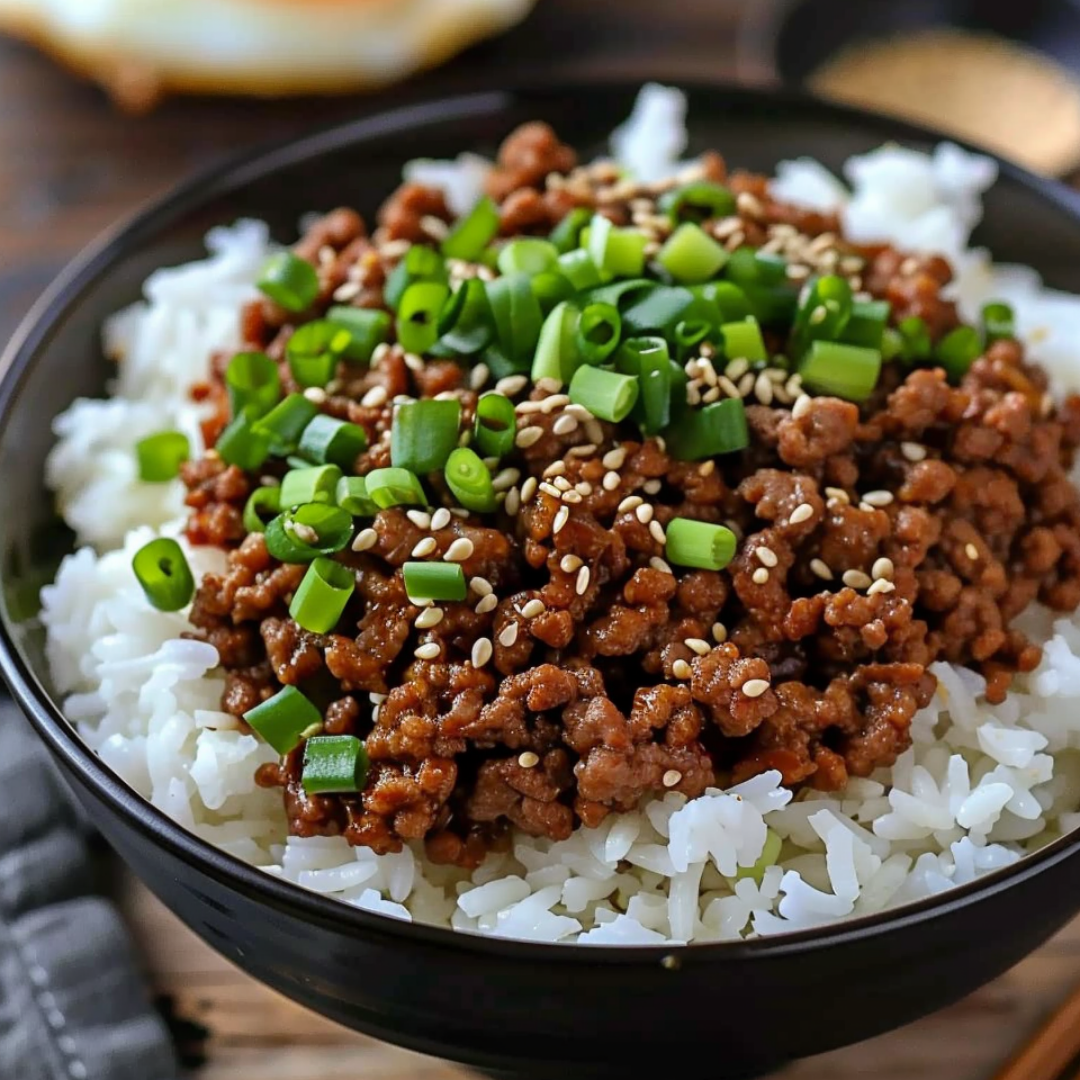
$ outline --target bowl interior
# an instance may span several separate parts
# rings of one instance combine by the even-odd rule
[[[57,519],[43,477],[53,418],[79,396],[102,396],[110,374],[99,345],[101,323],[110,313],[138,299],[142,280],[155,268],[200,257],[207,229],[245,216],[267,220],[276,239],[291,241],[301,214],[349,203],[370,217],[398,181],[403,161],[418,156],[450,158],[464,150],[489,154],[517,123],[540,117],[548,121],[586,156],[605,151],[607,133],[629,113],[638,86],[605,84],[480,94],[426,105],[408,106],[254,155],[187,184],[93,247],[65,272],[29,315],[0,364],[0,665],[30,688],[31,708],[43,732],[60,754],[75,755],[86,773],[85,755],[60,714],[60,703],[49,678],[42,633],[35,620],[37,591],[52,577],[59,559],[71,548],[71,536]],[[934,136],[886,119],[796,96],[701,86],[689,89],[690,153],[719,148],[731,165],[769,171],[782,158],[808,154],[837,170],[846,158],[893,139],[925,150]],[[1080,292],[1080,198],[1006,165],[988,199],[978,237],[1000,260],[1033,264],[1053,286]],[[143,803],[140,812],[154,819],[162,816]],[[160,819],[158,833],[180,832]]]

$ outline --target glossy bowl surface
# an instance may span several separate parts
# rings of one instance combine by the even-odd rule
[[[542,117],[587,154],[603,150],[605,134],[629,112],[637,85],[600,83],[469,96],[406,106],[244,157],[181,187],[93,246],[68,268],[27,317],[0,364],[0,670],[97,825],[139,876],[189,925],[222,954],[264,982],[337,1021],[400,1044],[512,1077],[636,1077],[706,1059],[714,1080],[760,1074],[789,1060],[875,1035],[953,1001],[1005,970],[1048,937],[1080,907],[1080,837],[1067,837],[992,879],[895,913],[777,939],[663,950],[531,945],[457,934],[371,915],[270,877],[197,840],[152,808],[105,767],[78,739],[53,697],[31,597],[71,542],[55,519],[42,477],[52,418],[79,395],[101,395],[108,372],[97,342],[105,315],[136,299],[141,282],[154,267],[197,258],[207,228],[245,215],[268,219],[277,238],[293,239],[300,214],[350,202],[371,214],[411,156],[451,157],[464,149],[489,153],[518,122]],[[797,97],[712,86],[689,86],[692,153],[716,146],[735,164],[768,171],[783,157],[809,153],[836,169],[846,157],[892,139],[925,149],[935,136],[895,122]],[[1068,191],[1004,166],[978,237],[1004,259],[1033,264],[1055,285],[1080,292],[1080,205]]]

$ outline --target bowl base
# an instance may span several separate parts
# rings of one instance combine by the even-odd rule
[[[625,1068],[599,1066],[595,1068],[585,1066],[580,1069],[565,1070],[559,1069],[559,1080],[628,1080]],[[534,1071],[525,1066],[523,1070],[508,1070],[472,1069],[473,1075],[491,1080],[550,1080],[550,1071],[541,1068],[540,1071]],[[733,1073],[724,1073],[722,1077],[712,1074],[712,1080],[757,1080],[767,1075],[773,1075],[775,1070],[770,1068],[766,1073],[758,1071]]]

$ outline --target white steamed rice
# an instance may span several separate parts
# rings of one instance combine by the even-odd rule
[[[90,746],[148,801],[202,838],[274,875],[370,911],[503,937],[598,944],[724,941],[811,927],[927,897],[996,870],[1080,822],[1080,620],[1029,611],[1022,622],[1046,647],[1042,663],[997,707],[984,701],[984,680],[972,671],[937,663],[938,694],[913,723],[914,746],[892,767],[830,795],[807,790],[794,800],[774,772],[689,802],[673,792],[558,843],[516,834],[512,853],[490,857],[474,874],[428,864],[418,847],[383,857],[335,838],[288,839],[280,792],[257,789],[253,773],[275,753],[219,710],[223,680],[213,646],[179,637],[189,627],[183,614],[163,614],[148,606],[130,568],[132,554],[154,534],[182,535],[182,485],[143,485],[135,476],[132,446],[148,432],[177,426],[198,443],[198,409],[188,398],[189,386],[205,377],[210,353],[237,343],[237,313],[270,246],[265,226],[248,220],[210,233],[208,259],[152,275],[141,301],[109,320],[104,346],[120,363],[108,401],[77,400],[54,424],[58,442],[48,462],[48,480],[81,544],[42,596],[53,682]],[[1019,327],[1060,392],[1080,386],[1080,299],[1046,290],[1029,268],[992,266],[986,253],[966,247],[995,165],[946,143],[929,156],[890,146],[850,161],[844,170],[851,189],[807,158],[780,164],[773,191],[796,203],[838,208],[853,239],[894,239],[910,250],[941,251],[957,268],[956,296],[970,319],[988,297],[1003,297],[1015,306]],[[685,102],[677,92],[650,86],[612,143],[619,161],[651,176],[670,172],[685,147]],[[413,162],[409,175],[448,187],[459,212],[475,200],[487,165],[467,154],[457,163]],[[220,551],[187,549],[196,574],[224,563]],[[779,860],[762,873],[746,873],[761,859],[779,850]]]

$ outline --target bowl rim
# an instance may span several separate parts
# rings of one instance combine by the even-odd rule
[[[941,894],[881,912],[823,926],[745,941],[627,946],[531,942],[458,931],[369,912],[309,890],[245,862],[190,832],[137,793],[94,753],[52,700],[17,644],[18,632],[0,603],[0,674],[30,722],[52,751],[126,826],[194,869],[279,911],[288,911],[326,929],[459,952],[479,953],[492,959],[577,965],[642,964],[662,970],[659,961],[675,952],[684,963],[796,956],[828,946],[852,945],[869,938],[906,931],[944,915],[965,909],[1044,873],[1080,851],[1080,830],[1063,836],[1009,866]],[[329,124],[302,136],[265,142],[233,155],[182,180],[163,195],[149,200],[89,243],[58,275],[25,315],[0,356],[0,435],[6,426],[23,383],[59,323],[112,266],[171,221],[259,177],[353,144],[415,127],[468,120],[534,97],[541,106],[545,94],[585,96],[591,89],[624,92],[631,98],[644,80],[602,76],[534,81],[520,86],[479,89],[432,100],[407,91],[383,105],[373,104],[351,120]],[[866,110],[824,101],[798,89],[749,86],[658,75],[658,79],[695,95],[713,96],[729,105],[790,109],[805,117],[852,122],[881,133],[882,140],[923,143],[951,142],[994,159],[1001,173],[1075,220],[1080,221],[1080,195],[1055,181],[1034,175],[993,153],[925,127]]]

